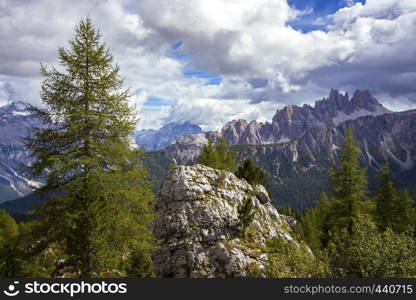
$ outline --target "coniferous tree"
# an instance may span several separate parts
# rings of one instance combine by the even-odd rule
[[[236,159],[237,155],[236,151],[229,148],[224,138],[222,136],[219,140],[215,146],[212,139],[208,139],[208,144],[204,146],[200,154],[198,159],[198,163],[199,163],[212,168],[229,171],[229,172],[233,172],[237,169],[237,164]]]
[[[411,199],[407,189],[400,192],[398,191],[390,173],[388,165],[385,165],[380,174],[380,182],[377,188],[377,194],[375,198],[376,202],[376,219],[378,226],[381,231],[385,231],[387,228],[391,228],[394,232],[399,233],[414,229],[415,217],[414,201]]]
[[[390,171],[388,165],[384,165],[379,176],[380,178],[380,182],[377,188],[377,194],[375,198],[376,202],[376,219],[379,229],[382,231],[386,230],[388,227],[392,227],[395,218],[394,214],[397,209],[398,197],[396,186],[393,181],[391,177]]]
[[[246,159],[243,164],[243,165],[238,167],[236,174],[237,178],[242,178],[252,185],[260,184],[264,186],[267,186],[265,172],[259,167],[255,165],[254,164],[251,159]]]
[[[321,244],[319,236],[320,236],[320,228],[318,223],[319,221],[315,209],[309,209],[305,214],[304,218],[303,218],[300,227],[301,225],[301,231],[302,239],[306,241],[311,250],[316,254],[317,253],[321,250]]]
[[[35,163],[27,169],[33,177],[46,176],[46,185],[41,191],[59,191],[59,195],[47,202],[41,210],[43,231],[42,241],[45,245],[54,244],[62,245],[68,258],[68,263],[79,269],[81,276],[99,276],[100,272],[112,269],[124,270],[129,257],[138,251],[151,251],[154,246],[152,233],[149,228],[154,217],[151,208],[153,199],[149,184],[146,180],[147,174],[140,160],[141,150],[132,150],[129,135],[135,128],[137,122],[134,108],[128,105],[129,92],[123,88],[123,81],[119,75],[119,67],[113,64],[113,58],[109,51],[100,41],[101,35],[93,26],[90,19],[82,20],[75,30],[69,49],[59,48],[59,58],[63,71],[41,67],[41,72],[44,78],[41,91],[41,97],[47,110],[32,107],[32,112],[44,122],[44,128],[34,128],[32,137],[25,140],[26,145],[32,152]]]
[[[221,137],[218,142],[216,146],[217,154],[218,152],[219,161],[219,165],[218,169],[227,170],[225,171],[234,172],[237,168],[237,160],[236,162],[237,153],[236,151],[229,148],[227,143],[224,137]]]
[[[252,222],[255,216],[256,212],[255,207],[254,209],[253,201],[252,199],[247,197],[241,205],[239,205],[238,209],[238,213],[239,225],[241,228],[241,233],[242,237],[245,237],[245,234],[247,229]]]
[[[328,199],[327,193],[323,192],[321,198],[316,207],[311,209],[307,210],[303,217],[301,221],[302,232],[301,232],[303,240],[304,239],[315,254],[319,254],[326,246],[328,242],[329,225],[329,221],[331,216],[331,203]]]
[[[362,201],[366,199],[367,185],[366,170],[360,167],[359,156],[360,158],[360,150],[357,141],[354,139],[351,127],[347,127],[340,156],[340,166],[334,167],[330,170],[330,177],[332,184],[331,196],[333,200],[331,213],[332,217],[331,224],[332,230],[339,230],[346,229],[349,235],[353,234],[355,220],[358,218]]]
[[[409,193],[406,188],[398,193],[396,209],[395,210],[392,229],[397,233],[403,233],[408,232],[413,233],[415,232],[416,220],[415,201],[411,198]]]
[[[212,139],[210,137],[207,144],[203,146],[203,148],[198,158],[198,163],[199,163],[206,166],[214,168],[218,168],[218,163],[219,159],[218,154],[216,150],[215,144],[214,144]]]

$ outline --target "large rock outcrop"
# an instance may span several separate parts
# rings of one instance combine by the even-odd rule
[[[154,261],[158,277],[239,277],[250,276],[253,269],[264,271],[268,256],[264,250],[267,240],[274,237],[280,237],[289,242],[296,243],[290,234],[291,230],[285,218],[279,214],[275,207],[271,204],[266,191],[262,186],[253,187],[244,180],[239,179],[231,173],[206,167],[201,165],[179,166],[169,172],[159,192],[156,207],[159,217],[154,226],[154,231],[157,239],[161,241],[160,248],[155,252]],[[239,229],[238,208],[247,197],[251,198],[257,213],[246,234],[246,238],[242,238]]]

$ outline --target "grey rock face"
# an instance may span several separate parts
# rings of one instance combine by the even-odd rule
[[[260,251],[261,247],[266,245],[267,240],[274,237],[282,237],[285,241],[296,243],[290,235],[290,228],[285,220],[270,203],[267,193],[263,187],[258,185],[255,189],[244,180],[238,179],[234,174],[200,165],[180,166],[169,172],[159,192],[156,207],[159,217],[154,226],[154,233],[161,242],[160,248],[155,252],[154,261],[158,277],[185,277],[189,278],[208,277],[233,277],[250,276],[250,271],[253,266],[263,271],[267,260],[267,254]],[[238,228],[238,206],[242,204],[246,197],[251,197],[257,211],[254,221],[249,229],[251,241],[256,245],[256,248],[242,238]]]

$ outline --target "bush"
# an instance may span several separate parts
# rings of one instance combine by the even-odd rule
[[[292,243],[283,241],[282,238],[273,238],[267,242],[269,257],[266,269],[267,277],[274,278],[301,278],[324,277],[327,272],[325,264],[321,262],[314,256],[312,254],[304,243],[300,243],[299,246]]]

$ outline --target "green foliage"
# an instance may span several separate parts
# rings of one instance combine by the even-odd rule
[[[239,166],[237,172],[234,174],[239,178],[245,179],[246,181],[252,185],[260,184],[261,185],[265,186],[267,185],[265,172],[259,167],[255,165],[254,164],[251,159],[246,159],[243,164],[242,166]]]
[[[14,219],[4,210],[0,210],[0,277],[8,277],[15,276],[17,277],[22,275],[22,263],[17,254],[17,246],[19,233],[18,226]]]
[[[0,246],[2,245],[8,240],[17,235],[18,235],[18,226],[15,220],[4,210],[0,210]]]
[[[374,201],[366,199],[366,186],[367,182],[364,169],[360,168],[358,159],[360,154],[356,141],[353,139],[351,129],[347,129],[339,166],[331,170],[332,191],[331,200],[328,201],[327,196],[323,196],[317,207],[306,211],[301,221],[301,236],[307,241],[313,252],[328,263],[331,277],[416,277],[416,260],[414,256],[416,248],[416,241],[410,228],[414,228],[414,204],[406,190],[399,194],[394,183],[391,178],[388,167],[384,167],[380,176],[380,184]]]
[[[375,224],[366,218],[361,218],[356,222],[354,232],[352,236],[344,229],[342,232],[334,234],[328,247],[327,251],[330,267],[332,271],[332,276],[339,277],[416,277],[416,240],[411,236],[403,234],[398,234],[389,229],[383,232],[379,232]]]
[[[331,196],[333,200],[332,209],[332,217],[331,224],[332,230],[341,230],[345,228],[349,234],[353,234],[354,223],[360,212],[361,202],[366,200],[367,185],[366,170],[360,167],[359,156],[360,158],[360,150],[357,141],[353,138],[352,128],[348,127],[346,130],[341,154],[340,155],[340,165],[337,167],[333,167],[330,171],[330,175],[332,186]]]
[[[254,218],[256,213],[256,209],[254,208],[252,199],[247,197],[242,204],[238,206],[238,215],[239,225],[241,229],[241,233],[242,237],[245,237],[245,234],[247,229],[251,224]]]
[[[398,193],[398,201],[396,209],[394,213],[395,215],[395,219],[392,228],[395,232],[401,233],[408,232],[412,233],[416,232],[416,217],[415,200],[411,198],[409,193],[406,188]]]
[[[223,137],[221,137],[216,145],[214,145],[212,139],[208,139],[208,144],[204,146],[202,150],[198,159],[198,163],[213,168],[233,172],[236,170],[237,166],[237,160],[236,162],[237,153],[236,151],[228,147],[227,143]]]
[[[119,76],[119,67],[112,65],[113,57],[100,41],[100,33],[94,28],[90,19],[81,20],[75,31],[74,38],[70,43],[70,49],[59,48],[59,55],[63,73],[54,68],[49,71],[42,65],[41,72],[45,79],[42,84],[41,97],[48,110],[44,110],[32,107],[32,112],[44,122],[45,126],[41,128],[33,128],[33,137],[26,139],[25,144],[32,152],[35,163],[27,169],[34,178],[46,174],[47,182],[42,191],[60,190],[62,193],[46,203],[40,210],[42,218],[39,232],[45,249],[53,245],[58,245],[68,257],[68,264],[80,270],[81,276],[96,276],[109,269],[125,270],[130,256],[138,250],[147,251],[154,248],[154,239],[150,229],[154,216],[151,209],[153,198],[147,178],[147,173],[141,161],[141,150],[131,150],[130,136],[137,122],[134,108],[128,105],[129,91],[122,89],[123,81]]]
[[[328,242],[328,238],[329,226],[331,215],[331,203],[328,199],[327,193],[323,192],[320,200],[315,208],[309,209],[305,211],[303,218],[301,218],[300,227],[301,234],[302,238],[306,241],[308,245],[315,254],[319,254],[326,246]]]
[[[394,231],[398,233],[402,233],[409,230],[414,230],[415,220],[415,215],[414,202],[411,198],[407,190],[402,191],[399,195],[396,186],[392,179],[388,165],[385,165],[380,173],[379,178],[380,183],[377,189],[377,194],[375,198],[376,204],[376,216],[377,224],[380,230],[383,231],[390,227]]]
[[[150,252],[139,251],[135,253],[134,253],[131,258],[131,263],[128,269],[127,273],[129,277],[148,278],[155,278],[156,276],[154,271],[152,257],[152,253]]]
[[[325,265],[309,252],[307,246],[301,242],[298,246],[290,242],[286,242],[279,238],[273,238],[267,242],[269,259],[266,268],[267,277],[274,278],[300,278],[323,277],[326,273],[326,269]]]

